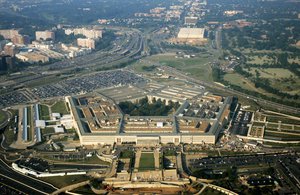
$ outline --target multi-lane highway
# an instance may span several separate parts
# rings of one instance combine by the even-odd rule
[[[295,114],[300,114],[300,109],[298,108],[288,106],[277,103],[259,98],[254,96],[250,95],[237,91],[233,89],[227,88],[216,84],[197,80],[174,68],[167,66],[161,66],[162,68],[163,69],[167,71],[177,77],[182,78],[192,83],[198,84],[203,86],[215,89],[229,93],[233,95],[238,96],[252,100],[260,104],[271,107],[280,111],[284,111],[289,112]]]
[[[22,192],[26,194],[38,194],[36,195],[44,194],[48,194],[54,192],[57,188],[52,185],[47,183],[28,176],[22,174],[15,171],[4,162],[3,157],[2,155],[0,158],[0,182],[18,191]]]
[[[134,29],[132,30],[125,29],[122,35],[112,42],[111,46],[108,48],[83,56],[72,59],[67,59],[47,65],[34,67],[30,67],[25,70],[23,70],[21,75],[17,75],[7,78],[6,82],[10,83],[2,93],[6,93],[12,91],[17,87],[22,87],[30,86],[34,83],[39,83],[39,81],[44,82],[47,78],[51,78],[56,74],[62,74],[69,73],[75,70],[76,73],[79,73],[76,70],[80,69],[84,69],[83,74],[88,74],[102,68],[106,68],[136,59],[142,57],[140,55],[144,48],[144,37],[140,31]],[[57,78],[57,82],[64,78]],[[77,74],[72,76],[78,76]]]

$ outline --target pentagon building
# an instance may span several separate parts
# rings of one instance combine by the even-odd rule
[[[74,125],[79,137],[81,145],[113,144],[132,143],[139,145],[153,145],[171,143],[177,144],[182,143],[190,143],[199,144],[203,143],[214,144],[216,141],[222,128],[228,123],[230,115],[230,106],[233,98],[210,95],[198,95],[193,98],[180,101],[181,105],[174,113],[168,116],[131,116],[123,113],[116,102],[112,99],[99,93],[87,95],[83,95],[65,98],[70,107],[74,121]],[[153,93],[148,93],[140,98],[148,97],[149,100],[154,97]],[[157,93],[154,98],[158,99],[161,97]],[[160,99],[167,98],[164,93]],[[172,95],[168,98],[172,101]],[[179,100],[175,99],[176,103]]]

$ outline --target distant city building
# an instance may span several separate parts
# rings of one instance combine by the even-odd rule
[[[64,44],[61,44],[61,49],[67,52],[68,52],[68,57],[71,58],[72,58],[85,55],[91,53],[92,50],[89,48],[81,48],[73,46],[69,46]]]
[[[81,28],[78,28],[74,29],[66,29],[65,32],[66,35],[70,35],[70,34],[74,33],[74,35],[83,35],[88,38],[93,39],[97,39],[102,38],[102,30],[89,29]]]
[[[30,44],[30,37],[27,35],[15,35],[11,40],[14,44],[19,45],[25,45]]]
[[[4,47],[4,54],[7,55],[12,56],[12,57],[16,55],[18,52],[18,50],[16,46],[12,43],[7,43]]]
[[[184,9],[184,6],[178,5],[177,5],[170,6],[170,9],[173,10],[177,10]]]
[[[6,39],[11,39],[15,36],[19,35],[19,30],[12,29],[9,29],[5,30],[0,30],[0,35],[1,35]]]
[[[35,63],[44,63],[49,62],[49,57],[46,56],[35,52],[22,52],[18,54],[16,54],[16,58],[17,58],[22,61],[24,62]]]
[[[53,45],[46,42],[36,41],[32,41],[32,45],[30,45],[36,48],[43,49],[52,49]]]
[[[104,19],[98,19],[98,23],[101,24],[107,24],[109,21],[110,20]]]
[[[198,17],[185,17],[185,25],[196,25],[198,21]]]
[[[85,48],[95,49],[95,40],[88,38],[78,38],[77,41],[77,45],[81,47],[87,47]]]
[[[167,9],[164,7],[157,7],[155,8],[150,10],[150,13],[154,14],[158,14],[163,12]]]
[[[178,34],[178,38],[181,39],[203,39],[204,37],[205,29],[203,28],[181,28]]]
[[[243,13],[243,11],[239,10],[226,10],[228,11],[224,11],[224,15],[229,16],[234,16],[234,15]]]
[[[36,40],[46,40],[48,39],[55,40],[55,33],[51,31],[36,31],[35,36],[36,34]]]

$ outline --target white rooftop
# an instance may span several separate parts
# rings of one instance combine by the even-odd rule
[[[191,39],[199,39],[204,38],[204,34],[205,30],[204,28],[181,28],[178,34],[178,38]]]

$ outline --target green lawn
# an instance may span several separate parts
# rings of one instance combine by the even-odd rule
[[[14,132],[14,130],[13,129],[9,130],[9,128],[6,128],[5,132],[4,130],[5,142],[8,144],[6,145],[11,145],[9,144],[13,143],[15,137]]]
[[[69,113],[66,106],[66,105],[64,101],[59,101],[57,102],[51,107],[52,113],[69,114]]]
[[[47,127],[43,129],[42,128],[42,133],[45,134],[51,134],[55,133],[55,131],[53,127]]]
[[[266,55],[267,56],[261,56],[255,55],[253,56],[249,56],[247,60],[247,63],[252,64],[257,64],[261,65],[265,63],[269,64],[274,62],[274,59],[271,58]]]
[[[265,132],[264,136],[269,136],[277,138],[281,138],[285,140],[289,140],[293,139],[293,140],[295,139],[300,140],[300,133],[297,137],[297,135],[293,135],[281,133],[278,133],[266,131]]]
[[[210,188],[206,188],[202,193],[202,194],[209,195],[223,195],[223,193],[216,190]]]
[[[159,64],[173,67],[177,69],[190,74],[194,77],[205,81],[213,81],[212,76],[212,70],[209,64],[208,64],[212,59],[212,57],[204,54],[203,55],[192,58],[175,58],[175,54],[171,53],[173,54],[164,54],[156,55],[148,57],[143,60],[136,63],[133,66],[137,71],[142,72],[146,72],[142,70],[142,67],[147,66],[151,66],[155,64]]]
[[[154,154],[152,153],[142,153],[141,155],[139,167],[139,170],[153,170],[155,169]]]
[[[250,71],[253,75],[255,75],[255,71],[258,71],[260,75],[260,77],[265,78],[277,79],[280,78],[288,78],[292,76],[295,76],[292,72],[287,69],[279,68],[267,68],[263,69],[255,68],[251,68]]]
[[[90,186],[91,185],[86,185],[75,189],[72,191],[70,191],[76,193],[80,194],[89,195],[93,195],[95,194],[92,190]]]
[[[166,150],[165,152],[164,150],[164,155],[167,156],[176,156],[176,151],[172,150]]]
[[[50,118],[49,114],[49,110],[48,106],[44,105],[39,105],[40,111],[40,119],[45,120],[49,120]]]
[[[7,120],[7,117],[5,113],[3,112],[5,111],[0,110],[0,123],[5,122],[3,121]]]
[[[85,175],[77,175],[73,176],[61,176],[49,177],[39,178],[42,180],[46,182],[50,183],[59,188],[61,188],[65,186],[71,185],[72,184],[77,183],[88,180],[90,178]]]
[[[246,79],[242,76],[236,73],[227,73],[226,75],[225,73],[224,80],[229,82],[232,85],[240,86],[241,88],[246,89],[252,91],[258,91],[257,87],[256,89],[254,85],[251,81],[250,81]]]
[[[129,150],[123,150],[122,152],[121,150],[120,157],[121,158],[133,158],[134,156],[134,152]]]

